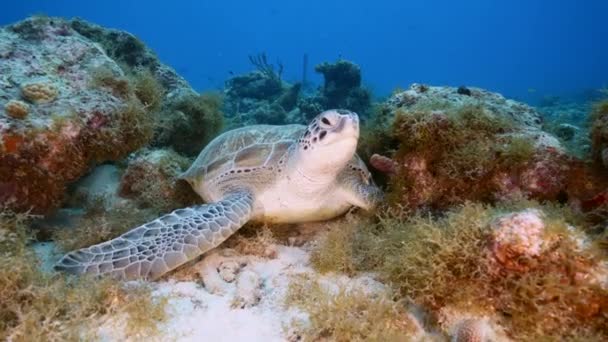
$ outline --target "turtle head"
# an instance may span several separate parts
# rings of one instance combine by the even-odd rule
[[[306,171],[305,173],[310,176],[319,175],[334,175],[341,170],[345,166],[355,153],[359,136],[359,119],[357,114],[347,110],[339,109],[323,111],[313,119],[298,141],[298,160]]]

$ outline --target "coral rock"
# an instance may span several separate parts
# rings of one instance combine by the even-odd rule
[[[21,91],[23,98],[33,103],[48,103],[53,101],[57,98],[58,94],[58,89],[54,85],[47,83],[31,83],[22,86]]]
[[[261,285],[262,287],[262,282],[260,276],[252,270],[245,270],[238,274],[236,281],[236,294],[232,304],[233,307],[242,308],[254,306],[259,303],[262,296]]]
[[[506,336],[502,327],[498,325],[494,316],[481,315],[478,313],[473,313],[450,305],[440,308],[437,314],[437,322],[440,329],[445,333],[450,336],[452,342],[484,342],[511,341]]]
[[[233,282],[237,277],[241,268],[241,264],[234,260],[226,260],[228,261],[221,262],[218,268],[218,272],[221,278],[225,281],[229,283]]]
[[[545,235],[545,226],[542,212],[534,209],[530,209],[510,214],[495,219],[491,224],[492,231],[491,240],[491,251],[494,258],[499,264],[508,269],[518,271],[523,271],[527,269],[526,261],[538,256],[548,248],[555,242],[548,239]]]
[[[23,119],[28,115],[29,111],[29,105],[21,101],[17,100],[12,100],[8,102],[7,102],[5,106],[5,110],[8,116],[15,119]]]
[[[459,323],[455,330],[452,340],[454,342],[489,342],[494,340],[490,338],[492,334],[490,328],[485,320],[477,319],[468,319]]]

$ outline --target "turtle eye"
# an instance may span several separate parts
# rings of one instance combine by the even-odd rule
[[[331,126],[331,122],[325,117],[324,116],[321,120],[323,124],[324,123],[326,125]]]

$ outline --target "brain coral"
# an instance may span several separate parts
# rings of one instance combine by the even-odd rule
[[[48,103],[53,101],[57,98],[58,94],[58,89],[53,84],[47,83],[30,83],[22,86],[21,91],[22,95],[25,99],[33,103]]]
[[[29,111],[29,105],[21,101],[17,100],[12,100],[5,104],[5,110],[8,116],[15,119],[23,119],[28,115]]]

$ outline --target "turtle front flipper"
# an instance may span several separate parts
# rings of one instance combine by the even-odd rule
[[[245,191],[230,194],[218,202],[176,210],[155,220],[133,229],[112,240],[68,253],[57,262],[54,269],[74,274],[110,275],[122,280],[141,279],[155,279],[222,243],[249,220],[253,211],[253,195]]]

